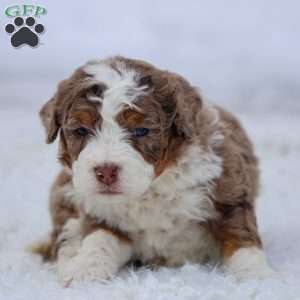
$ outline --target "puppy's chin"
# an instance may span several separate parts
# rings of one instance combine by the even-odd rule
[[[93,200],[94,201],[96,201],[100,203],[102,202],[106,204],[111,203],[121,203],[129,201],[131,199],[130,195],[127,194],[121,191],[116,191],[112,192],[100,192],[94,195]],[[88,201],[87,199],[86,201]]]
[[[131,202],[140,201],[143,199],[143,195],[147,193],[151,185],[151,182],[149,182],[149,185],[144,185],[143,188],[136,189],[124,188],[120,188],[116,190],[110,191],[104,191],[97,188],[86,189],[82,190],[81,187],[78,189],[76,189],[76,185],[74,191],[76,196],[77,202],[87,212],[93,211],[96,207],[99,208],[102,206],[124,204]]]
[[[108,203],[123,203],[131,201],[140,201],[143,196],[148,190],[150,186],[149,187],[144,189],[145,190],[139,190],[131,191],[121,190],[109,192],[103,191],[105,192],[99,192],[95,194],[93,198],[96,201]]]

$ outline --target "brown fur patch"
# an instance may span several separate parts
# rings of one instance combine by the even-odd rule
[[[92,128],[94,127],[97,120],[97,116],[94,111],[88,110],[83,110],[87,108],[81,107],[79,107],[78,109],[73,112],[71,117],[70,117],[74,124],[69,124],[69,126],[74,126],[75,128],[78,126],[84,126],[88,128]]]
[[[44,259],[48,260],[52,260],[56,259],[57,251],[57,239],[62,230],[63,226],[69,218],[76,218],[79,216],[77,208],[68,200],[65,188],[72,184],[71,181],[71,177],[66,171],[62,170],[57,177],[52,186],[50,192],[49,205],[52,224],[52,229],[50,241],[51,247]]]
[[[87,143],[89,138],[95,133],[96,128],[100,128],[102,119],[98,112],[97,108],[97,104],[90,101],[81,99],[77,99],[69,109],[66,114],[65,121],[61,129],[60,136],[60,146],[59,157],[62,162],[66,162],[67,165],[71,167],[73,161],[77,159],[78,155]],[[79,136],[76,134],[76,130],[81,127],[83,127],[90,131],[90,135],[86,136]]]
[[[215,181],[216,188],[213,200],[216,209],[219,214],[219,218],[213,222],[213,230],[216,237],[219,240],[224,261],[240,248],[254,246],[261,247],[262,245],[258,232],[255,214],[255,200],[258,190],[258,184],[259,176],[257,160],[253,153],[253,148],[248,138],[240,124],[233,116],[223,110],[219,109],[223,129],[224,141],[217,151],[223,160],[223,172],[221,177]]]
[[[190,120],[185,119],[186,109],[182,104],[186,102],[198,110],[201,106],[202,101],[194,90],[184,79],[177,75],[165,71],[161,71],[147,64],[137,61],[130,61],[124,60],[133,68],[138,71],[142,79],[147,77],[147,83],[149,81],[148,94],[136,100],[135,103],[141,113],[126,109],[117,116],[117,120],[122,127],[132,129],[136,127],[144,127],[150,129],[149,135],[141,138],[131,138],[132,143],[136,150],[140,152],[146,161],[154,165],[156,176],[158,176],[168,167],[176,162],[184,142],[188,143],[189,134],[188,129]]]
[[[125,109],[125,110],[119,113],[116,118],[117,122],[119,123],[121,127],[131,129],[133,129],[139,126],[141,126],[142,123],[146,117],[145,114],[139,112],[132,109]]]

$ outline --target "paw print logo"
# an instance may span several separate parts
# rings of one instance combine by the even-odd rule
[[[35,24],[36,22],[34,18],[32,17],[27,17],[24,25],[24,20],[22,17],[18,17],[14,19],[14,24],[7,24],[5,28],[5,31],[9,34],[11,34],[11,43],[13,47],[18,47],[24,44],[26,44],[32,47],[34,47],[38,45],[39,41],[39,35],[44,32],[45,28],[42,24]]]

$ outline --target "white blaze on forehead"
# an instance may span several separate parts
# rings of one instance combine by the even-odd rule
[[[101,114],[104,120],[112,121],[114,118],[123,107],[125,104],[131,107],[135,107],[134,102],[138,96],[145,94],[145,90],[146,86],[138,86],[139,74],[132,69],[128,69],[124,63],[120,62],[116,63],[117,70],[113,68],[105,62],[100,61],[98,62],[93,62],[89,63],[84,67],[84,71],[88,74],[92,75],[94,80],[99,82],[105,84],[107,88],[104,92],[101,100],[102,104],[101,110]]]
[[[89,79],[94,83],[98,82],[107,86],[99,100],[103,104],[99,107],[102,118],[101,128],[93,138],[91,138],[76,160],[73,165],[73,182],[76,193],[81,196],[77,199],[84,209],[92,215],[102,207],[100,202],[110,196],[99,195],[99,184],[96,179],[94,172],[95,167],[109,162],[120,166],[118,185],[119,190],[123,193],[119,196],[114,196],[114,199],[135,199],[140,196],[149,188],[154,176],[154,170],[153,166],[145,161],[140,153],[133,148],[128,138],[129,132],[118,124],[116,117],[119,112],[127,105],[135,108],[134,101],[139,96],[145,94],[145,86],[139,87],[137,82],[139,74],[132,70],[127,69],[124,64],[117,65],[118,70],[116,70],[103,61],[89,63],[84,67],[84,71],[93,77]]]

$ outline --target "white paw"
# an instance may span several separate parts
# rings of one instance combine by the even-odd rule
[[[108,260],[100,257],[95,253],[89,256],[79,253],[65,264],[58,269],[59,280],[63,286],[67,286],[71,284],[71,282],[90,281],[104,281],[112,278],[117,272],[117,268],[115,263]]]
[[[104,281],[115,276],[119,270],[131,257],[132,250],[130,245],[121,241],[115,236],[103,230],[98,230],[84,238],[76,254],[71,257],[67,257],[67,251],[72,251],[72,248],[68,247],[68,242],[65,247],[67,249],[61,249],[59,253],[64,252],[63,253],[58,262],[58,268],[59,280],[64,286],[68,286],[72,281],[86,281],[84,280],[93,281]]]
[[[255,279],[260,280],[272,278],[279,278],[279,274],[272,269],[272,268],[268,266],[266,266],[254,267],[248,266],[244,268],[242,266],[240,269],[230,270],[230,273],[239,281],[249,279]]]
[[[244,248],[240,249],[234,253],[232,257],[228,260],[227,264],[227,268],[230,274],[234,276],[238,280],[252,279],[256,279],[260,280],[270,278],[278,278],[279,274],[276,272],[268,265],[263,252],[260,248],[252,247],[250,248]]]

